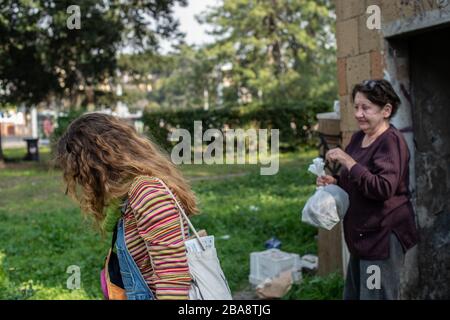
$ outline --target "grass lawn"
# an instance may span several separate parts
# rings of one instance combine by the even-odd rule
[[[99,271],[110,242],[109,236],[103,238],[92,229],[90,221],[84,220],[78,207],[65,195],[60,172],[49,170],[46,163],[49,158],[49,150],[45,148],[41,150],[41,163],[9,163],[6,169],[0,169],[0,293],[0,299],[102,299],[99,283]],[[315,237],[317,230],[300,222],[300,211],[307,199],[314,192],[314,177],[306,172],[309,162],[317,155],[317,151],[285,154],[280,157],[280,170],[276,176],[261,176],[257,165],[186,165],[181,168],[190,181],[198,197],[202,214],[192,219],[197,229],[205,229],[216,237],[216,245],[222,266],[234,294],[251,290],[248,283],[250,252],[264,250],[264,242],[274,236],[282,241],[282,250],[302,255],[317,252]],[[343,282],[339,275],[331,275],[325,278],[305,276],[302,285],[294,285],[284,299],[341,299]],[[70,274],[65,272],[70,265],[79,266],[81,271],[81,290],[68,290],[66,284]],[[24,149],[3,150],[7,158],[21,158],[25,153]]]

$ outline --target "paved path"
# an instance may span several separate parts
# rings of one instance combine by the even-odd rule
[[[24,139],[24,137],[10,136],[2,136],[1,139],[2,148],[4,149],[15,148],[19,148],[23,147],[24,149],[26,146],[26,142],[22,139]],[[48,140],[39,139],[39,145],[48,145]]]

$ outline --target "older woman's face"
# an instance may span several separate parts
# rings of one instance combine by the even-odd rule
[[[375,131],[386,121],[388,121],[391,112],[391,108],[387,107],[386,106],[382,108],[368,100],[364,94],[359,92],[355,95],[354,104],[354,114],[360,128],[360,129],[366,133],[369,133]]]

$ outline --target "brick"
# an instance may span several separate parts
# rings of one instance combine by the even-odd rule
[[[383,0],[381,1],[382,23],[384,24],[389,23],[393,21],[401,18],[400,0]]]
[[[355,84],[360,83],[365,80],[370,79],[371,75],[370,54],[369,53],[365,54],[352,57],[347,58],[347,66],[346,70],[347,76],[347,87],[350,92]]]
[[[342,132],[347,131],[358,130],[358,126],[354,117],[353,105],[350,93],[349,95],[344,96],[340,96],[339,101],[340,99],[340,113],[341,117],[340,128]]]
[[[348,122],[347,117],[348,119],[349,105],[349,95],[345,95],[343,96],[339,96],[340,108],[340,120],[341,118],[340,127],[340,131],[342,132],[350,129],[348,127]]]
[[[401,1],[397,3],[397,9],[396,16],[397,14],[397,19],[405,19],[420,15],[425,13],[425,11],[429,11],[437,8],[436,1],[431,1],[431,5],[430,5],[429,1]]]
[[[374,79],[379,79],[383,78],[384,74],[384,55],[379,51],[373,51],[370,53],[371,71],[371,78]]]
[[[338,80],[339,96],[343,96],[347,94],[347,88],[346,69],[346,58],[338,58],[337,61],[337,68]]]
[[[346,20],[352,18],[357,17],[361,15],[365,12],[365,5],[364,1],[358,0],[336,0],[336,12],[338,21]]]
[[[358,18],[354,18],[352,19],[336,23],[337,43],[337,54],[338,58],[340,58],[357,55],[359,53],[358,36]]]
[[[344,20],[343,17],[344,16],[343,9],[345,5],[345,2],[342,0],[335,0],[333,1],[334,3],[336,15],[336,21],[340,21]]]
[[[382,20],[384,25],[392,22],[398,20],[406,19],[419,16],[424,14],[425,12],[438,9],[439,6],[436,1],[420,1],[412,0],[408,1],[400,0],[381,0]]]

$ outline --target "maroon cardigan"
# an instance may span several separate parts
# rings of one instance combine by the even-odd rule
[[[361,130],[353,135],[349,144],[345,150],[357,163],[349,171],[343,167],[338,177],[338,185],[344,189],[349,194],[350,206],[344,218],[344,233],[346,242],[351,254],[358,258],[368,260],[380,260],[389,258],[389,237],[392,231],[396,234],[405,252],[416,244],[418,240],[413,208],[410,201],[409,182],[409,151],[403,136],[392,124],[389,129],[382,133],[372,144],[365,148],[361,147],[364,134]]]

